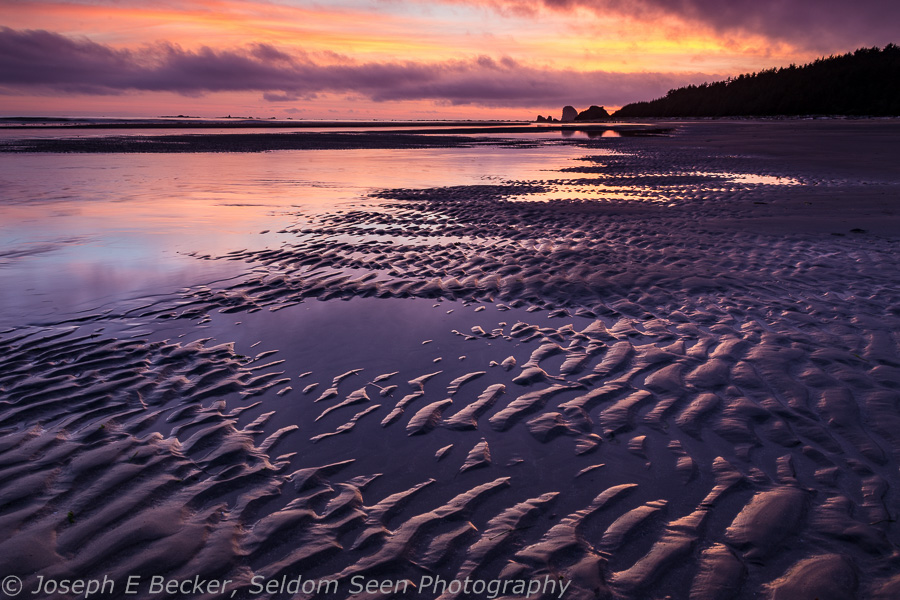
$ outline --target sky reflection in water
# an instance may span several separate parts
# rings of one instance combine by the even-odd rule
[[[107,307],[123,298],[172,291],[183,286],[204,283],[236,273],[244,266],[228,261],[203,261],[188,253],[218,256],[237,249],[276,247],[295,238],[277,231],[297,221],[299,214],[320,213],[372,202],[365,194],[381,188],[447,186],[545,178],[547,169],[563,167],[568,160],[585,154],[584,148],[554,145],[535,148],[494,147],[399,150],[312,150],[233,154],[6,154],[0,184],[5,191],[0,210],[0,325],[6,326],[53,318],[76,311]]]

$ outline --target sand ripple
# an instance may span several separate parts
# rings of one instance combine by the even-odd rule
[[[0,570],[26,578],[149,574],[230,578],[244,598],[252,577],[373,578],[418,582],[424,573],[452,578],[549,578],[570,584],[566,598],[887,598],[896,596],[900,533],[895,522],[900,490],[900,368],[896,238],[843,232],[773,232],[756,225],[785,209],[779,185],[731,177],[753,161],[624,138],[614,149],[567,170],[581,180],[548,173],[548,180],[377,192],[381,206],[297,220],[292,245],[204,258],[248,261],[254,268],[234,282],[163,296],[125,314],[100,314],[6,332],[0,338],[0,519],[4,526]],[[339,356],[297,356],[290,347],[317,344],[274,334],[269,341],[285,352],[243,356],[229,343],[119,337],[96,326],[166,323],[178,332],[218,326],[235,311],[248,319],[300,318],[312,299],[393,303],[400,318],[387,336],[343,345]],[[791,194],[807,202],[856,190],[854,183],[767,167],[764,176],[792,178]],[[542,203],[541,194],[561,186],[627,188],[632,197]],[[403,311],[435,302],[427,333],[408,330]],[[312,379],[289,395],[295,372]]]

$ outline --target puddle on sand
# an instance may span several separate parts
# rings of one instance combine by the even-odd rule
[[[595,201],[649,199],[641,197],[646,194],[646,187],[636,187],[630,188],[618,186],[592,185],[588,186],[579,185],[577,186],[554,186],[550,189],[541,192],[511,196],[505,199],[512,202],[539,202],[591,200]]]
[[[769,185],[786,186],[799,185],[802,183],[795,178],[769,175],[751,174],[726,173],[717,175],[726,177],[729,180],[738,183],[757,185]]]
[[[628,200],[669,204],[671,200],[670,194],[663,194],[657,185],[637,185],[618,186],[604,185],[602,173],[596,184],[590,185],[555,185],[550,189],[541,192],[520,194],[506,198],[513,202],[593,201]],[[677,176],[673,179],[671,173],[644,173],[639,176],[653,182],[653,178],[667,178],[666,188],[689,186],[687,181],[691,181],[692,186],[696,187],[695,178],[710,178],[709,185],[713,185],[715,190],[720,190],[722,184],[733,184],[779,186],[792,186],[802,184],[799,180],[792,177],[744,173],[686,172],[679,175],[686,178],[686,183],[679,186]]]

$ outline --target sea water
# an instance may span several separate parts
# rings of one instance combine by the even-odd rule
[[[294,150],[246,153],[162,153],[86,154],[38,153],[4,154],[0,174],[0,324],[7,326],[111,307],[121,299],[159,293],[234,276],[247,266],[223,260],[203,260],[237,250],[275,248],[295,238],[283,229],[306,216],[372,204],[371,192],[386,188],[422,188],[535,179],[585,153],[583,148],[558,143],[560,132],[534,133],[538,147],[487,145],[465,148]]]

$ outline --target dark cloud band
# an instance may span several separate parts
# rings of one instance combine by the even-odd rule
[[[654,18],[662,16],[674,16],[688,22],[704,25],[722,34],[741,32],[761,35],[770,39],[781,41],[822,54],[843,53],[859,47],[881,46],[897,42],[900,34],[900,3],[895,0],[593,0],[443,0],[486,7],[502,12],[524,15],[537,13],[541,8],[561,12],[568,12],[578,9],[591,11],[603,15],[626,15],[639,18],[651,26]]]
[[[117,49],[85,39],[74,39],[48,31],[0,29],[0,84],[8,89],[89,94],[117,94],[129,91],[163,91],[191,95],[232,91],[261,91],[270,102],[288,102],[322,93],[358,94],[375,101],[430,100],[456,105],[507,106],[540,106],[604,104],[614,106],[637,100],[657,97],[672,87],[716,78],[710,74],[626,73],[540,69],[523,65],[508,58],[497,60],[488,57],[442,62],[354,62],[348,59],[319,64],[306,54],[291,55],[268,45],[256,44],[241,49],[215,50],[208,48],[189,50],[170,44],[158,44],[135,50]]]

